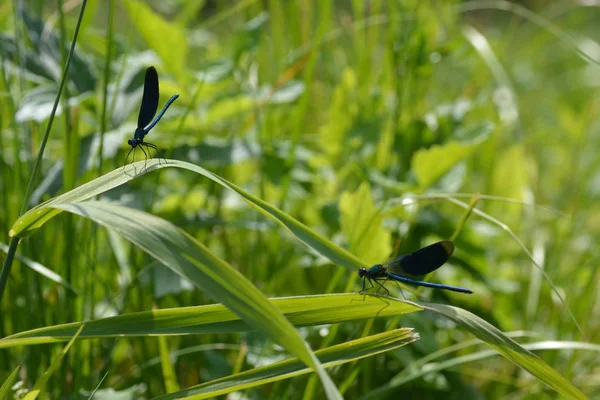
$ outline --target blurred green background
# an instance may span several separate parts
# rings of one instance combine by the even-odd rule
[[[176,92],[180,97],[146,139],[161,148],[161,157],[183,160],[205,167],[282,210],[371,265],[452,236],[457,248],[449,263],[431,276],[432,281],[470,288],[475,294],[468,296],[425,289],[405,296],[452,305],[471,311],[523,343],[554,339],[557,349],[535,353],[590,397],[600,396],[597,350],[560,350],[570,340],[598,344],[600,324],[597,236],[600,229],[599,87],[600,83],[600,2],[490,1],[314,0],[171,1],[102,0],[88,1],[66,83],[29,204],[22,204],[50,116],[82,1],[0,1],[0,210],[0,231],[7,232],[24,210],[122,166],[135,128],[146,67],[154,64],[160,75],[161,106]],[[0,307],[0,338],[35,328],[160,308],[210,304],[215,301],[114,233],[64,212],[19,246],[18,253],[31,261],[15,261]],[[182,228],[239,271],[269,297],[349,292],[362,288],[358,276],[318,255],[230,192],[199,175],[168,168],[136,179],[103,195],[101,199],[148,211]],[[328,371],[347,399],[365,397],[425,356],[462,342],[466,348],[443,358],[448,367],[410,379],[375,398],[556,398],[556,394],[522,370],[498,356],[464,362],[458,357],[485,351],[468,333],[431,314],[421,312],[401,317],[299,329],[313,350],[401,326],[414,327],[421,339],[405,347]],[[86,398],[106,375],[95,398],[150,398],[166,393],[156,337],[87,340],[77,342],[47,384],[47,398]],[[183,388],[282,359],[285,353],[261,333],[174,336],[166,339],[169,351],[191,350],[172,359],[178,385]],[[59,351],[59,346],[43,345],[0,350],[0,383],[21,362],[20,385],[9,396],[33,385]],[[325,393],[312,376],[306,375],[244,391],[228,398],[323,398]],[[61,278],[31,267],[37,261]],[[481,194],[470,216],[466,211],[476,193]]]

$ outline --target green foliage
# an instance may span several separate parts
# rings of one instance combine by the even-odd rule
[[[25,400],[35,400],[38,396],[44,392],[49,379],[61,364],[65,356],[68,352],[79,336],[80,332],[84,329],[84,324],[82,324],[72,337],[66,346],[55,356],[47,370],[39,377],[35,384],[27,394],[22,398]]]
[[[166,61],[165,66],[168,71],[176,77],[182,77],[184,70],[188,48],[185,31],[183,26],[167,22],[162,16],[156,13],[144,2],[133,0],[126,0],[124,4],[130,19],[136,29],[145,40],[147,48],[153,50],[160,59]]]
[[[27,2],[0,3],[0,229],[10,236],[0,277],[0,398],[187,398],[208,398],[238,391],[248,398],[391,398],[549,398],[595,398],[600,390],[594,378],[598,347],[598,236],[600,232],[598,136],[596,9],[563,2],[469,1],[465,2],[373,1],[190,1],[89,0],[72,10],[66,2]],[[362,287],[356,270],[451,236],[457,249],[448,264],[433,273],[431,280],[473,289],[473,296],[386,284],[392,297],[353,293]],[[128,140],[134,133],[146,66],[159,70],[161,105],[175,92],[181,96],[145,139],[162,149],[157,157],[123,166]],[[78,28],[77,46],[70,46]]]
[[[199,399],[210,398],[214,396],[241,390],[282,380],[311,372],[295,359],[276,362],[269,365],[209,382],[175,393],[157,398],[157,400],[182,399]],[[320,350],[315,353],[326,368],[330,368],[388,351],[397,349],[419,339],[408,327],[390,331],[347,342]]]
[[[19,375],[17,375],[20,369],[20,365],[18,365],[3,382],[2,386],[0,386],[0,395],[3,399],[9,396],[8,394],[16,380],[18,376]]]
[[[382,221],[381,210],[375,207],[370,188],[367,182],[363,182],[355,192],[350,193],[346,192],[342,193],[339,206],[340,212],[340,223],[341,231],[348,240],[348,247],[358,254],[368,260],[376,259],[390,254],[392,249],[391,236],[390,232],[382,227]]]

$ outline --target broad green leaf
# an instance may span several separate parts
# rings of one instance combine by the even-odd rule
[[[48,381],[51,376],[61,364],[64,357],[67,353],[83,329],[85,324],[82,324],[72,337],[69,342],[53,360],[51,364],[45,372],[39,377],[34,386],[23,398],[23,400],[32,400],[36,399],[39,395],[43,393],[45,387]]]
[[[203,306],[187,307],[147,311],[88,321],[87,320],[79,338],[123,337],[132,336],[200,334],[223,333],[235,333],[251,331],[255,329],[223,304],[212,304]],[[381,318],[401,315],[422,310],[418,306],[401,300],[378,296],[354,294],[336,294],[330,295],[303,296],[283,298],[273,298],[269,300],[294,326],[310,326],[364,320],[376,316]],[[0,348],[68,341],[83,323],[78,322],[35,329],[19,333],[0,339]]]
[[[25,72],[37,75],[48,80],[53,80],[55,76],[53,74],[47,67],[47,63],[44,63],[36,53],[28,48],[23,48],[13,37],[9,36],[4,33],[0,33],[0,56],[7,61],[18,65],[18,61],[20,61],[20,66],[24,73]]]
[[[346,192],[342,193],[340,200],[340,209],[341,213],[340,222],[342,230],[348,241],[350,247],[356,254],[360,254],[364,259],[371,260],[379,260],[389,256],[392,250],[391,241],[391,233],[382,228],[382,217],[380,211],[375,205],[372,198],[370,186],[367,182],[363,182],[354,193]]]
[[[426,149],[421,149],[416,152],[412,159],[411,168],[421,188],[426,189],[435,183],[454,167],[458,163],[470,155],[481,144],[480,140],[468,143],[461,143],[452,141],[442,145],[435,145]]]
[[[306,343],[292,325],[244,275],[213,254],[204,246],[182,230],[165,220],[144,212],[114,204],[92,201],[78,203],[54,204],[55,207],[86,217],[103,226],[120,234],[159,261],[231,309],[250,325],[265,333],[291,353],[316,370],[321,379],[328,397],[332,399],[342,398],[339,392]]]
[[[42,61],[44,68],[52,75],[53,79],[58,82],[63,62],[60,48],[65,45],[57,30],[49,29],[47,22],[30,12],[30,8],[26,7],[22,11],[22,21],[27,28],[23,30],[23,34],[27,34],[36,53],[37,58]],[[75,47],[71,56],[70,67],[67,73],[69,78],[75,87],[77,93],[93,92],[96,87],[97,79],[95,67],[90,57],[83,53],[80,48]]]
[[[338,264],[354,269],[365,265],[360,260],[315,233],[302,224],[280,210],[257,198],[231,183],[206,170],[191,164],[172,160],[149,160],[146,168],[137,175],[137,171],[142,169],[144,162],[135,163],[114,171],[37,207],[24,214],[15,224],[11,230],[11,236],[25,236],[31,234],[45,222],[59,211],[49,208],[67,202],[80,201],[110,189],[146,172],[168,166],[175,166],[192,170],[205,176],[240,195],[250,204],[264,214],[274,219],[303,242]],[[454,320],[464,326],[507,358],[528,371],[553,388],[561,393],[576,394],[571,398],[582,398],[579,391],[544,362],[505,336],[496,328],[466,311],[446,306],[427,305],[428,308]],[[60,205],[75,210],[83,204]],[[169,257],[180,257],[177,253]],[[101,205],[91,206],[101,209]],[[156,218],[149,215],[147,218]],[[0,344],[6,343],[3,339]]]
[[[20,369],[21,365],[18,365],[11,373],[3,383],[0,387],[0,399],[3,399],[8,398],[8,392],[9,392],[18,376],[19,375],[17,375]]]
[[[199,127],[209,127],[214,124],[220,123],[224,120],[228,120],[234,117],[251,112],[256,106],[255,100],[244,94],[225,98],[212,105],[203,116]]]
[[[156,400],[193,399],[197,400],[219,396],[225,394],[291,378],[312,372],[296,359],[289,359],[284,361],[278,362],[272,364],[229,376],[185,389],[179,392],[155,398]],[[347,363],[399,348],[413,342],[418,339],[418,335],[408,328],[402,328],[370,336],[322,349],[315,352],[324,367],[329,368]]]
[[[273,304],[296,326],[331,324],[376,317],[396,316],[405,313],[417,311],[422,307],[452,320],[460,326],[465,328],[501,355],[532,374],[552,388],[569,398],[580,399],[585,397],[582,393],[550,366],[490,324],[466,310],[446,305],[427,303],[415,303],[387,297],[352,294],[331,295],[285,298],[272,299]],[[221,305],[203,306],[160,310],[130,314],[87,322],[80,336],[85,338],[135,336],[159,334],[171,335],[178,334],[218,333],[248,331],[250,327]],[[13,335],[0,340],[0,348],[65,341],[80,327],[80,322],[32,330]]]
[[[135,0],[125,0],[124,3],[131,20],[137,30],[141,33],[149,47],[155,51],[164,63],[164,66],[176,76],[180,78],[183,74],[185,63],[188,56],[188,46],[186,33],[183,27],[178,24],[170,23],[153,11],[147,3]]]
[[[523,144],[517,144],[504,150],[496,155],[496,160],[492,174],[491,188],[492,194],[495,194],[518,200],[523,199],[524,193],[527,187],[528,182],[527,177],[529,173],[526,159],[525,150]]]
[[[587,397],[560,374],[541,359],[521,346],[498,329],[484,320],[466,310],[451,306],[439,304],[427,303],[414,303],[423,308],[437,313],[453,321],[466,329],[483,341],[508,360],[529,372],[550,387],[569,399],[586,399]]]
[[[531,193],[529,185],[529,175],[533,172],[528,168],[531,164],[527,162],[526,148],[524,143],[518,143],[497,151],[494,157],[494,167],[491,172],[489,182],[491,194],[505,196],[515,200],[520,200],[524,199],[527,193]],[[486,207],[486,212],[492,215],[502,216],[502,223],[517,231],[523,222],[523,210],[515,207],[507,207],[503,204],[497,203],[493,203]],[[531,306],[537,302],[536,289],[532,288],[538,284],[533,284],[530,294],[529,292],[530,299],[536,299],[534,302],[527,301],[528,305],[528,313],[531,314]],[[535,273],[533,280],[539,282],[540,277],[539,273]]]
[[[36,87],[27,92],[19,104],[19,108],[15,116],[16,121],[20,123],[31,121],[41,122],[48,119],[51,115],[56,95],[57,87],[53,84],[44,84]],[[88,93],[69,97],[69,105],[74,107],[79,105],[91,95]],[[62,104],[57,109],[57,113],[62,113]]]
[[[16,113],[15,118],[17,122],[22,123],[30,121],[41,122],[47,119],[51,114],[56,95],[57,89],[55,83],[40,85],[27,92],[19,104],[19,108]],[[62,112],[62,107],[58,107],[57,112]]]
[[[359,113],[359,106],[354,97],[358,87],[358,80],[355,72],[351,69],[346,69],[342,74],[341,82],[334,92],[328,112],[327,124],[323,125],[319,133],[319,139],[322,143],[322,148],[333,157],[337,157],[342,151],[345,145],[344,139],[354,123],[355,118]]]
[[[362,260],[311,230],[303,224],[277,208],[245,191],[234,184],[203,168],[190,163],[176,160],[153,159],[146,161],[140,161],[112,171],[81,186],[37,206],[28,211],[16,221],[9,233],[11,237],[25,237],[32,234],[51,218],[62,211],[53,207],[53,205],[67,203],[84,201],[157,169],[168,167],[182,168],[198,173],[231,190],[239,195],[253,207],[265,215],[273,219],[308,246],[328,258],[334,263],[345,267],[354,272],[358,268],[368,266]]]

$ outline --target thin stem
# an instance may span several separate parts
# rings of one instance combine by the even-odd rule
[[[108,37],[106,51],[106,60],[103,72],[104,76],[102,102],[102,111],[100,123],[100,134],[99,157],[98,175],[102,175],[103,163],[104,136],[107,128],[108,94],[108,86],[110,78],[111,49],[113,45],[113,31],[114,9],[114,0],[110,0],[108,3],[108,28],[107,33]]]
[[[29,202],[33,188],[34,183],[36,180],[40,170],[44,151],[48,140],[51,128],[65,83],[66,82],[70,65],[75,46],[83,18],[84,12],[87,2],[87,0],[83,0],[73,38],[69,51],[59,87],[53,106],[40,148],[27,188],[24,200],[21,207],[20,214],[22,215],[25,211]]]
[[[450,238],[450,241],[455,241],[459,234],[462,230],[466,224],[466,222],[469,217],[472,213],[474,208],[479,200],[480,198],[478,193],[474,194],[468,208],[466,210],[464,215],[456,229]]]
[[[23,202],[21,206],[20,215],[23,214],[29,203],[34,184],[37,178],[40,169],[44,151],[48,140],[52,124],[61,96],[67,77],[72,56],[82,22],[87,0],[83,0],[75,31],[64,69],[62,77],[49,120],[32,174],[31,174]],[[0,302],[9,276],[17,246],[20,238],[13,237],[9,246],[9,251],[0,272]]]
[[[0,301],[1,301],[11,268],[19,241],[19,238],[13,237],[10,242],[7,254],[1,271],[0,272]]]

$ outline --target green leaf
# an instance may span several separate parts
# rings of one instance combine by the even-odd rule
[[[358,78],[354,70],[348,68],[343,71],[340,84],[333,93],[326,119],[327,123],[322,126],[318,136],[324,150],[330,155],[336,157],[340,155],[346,145],[345,139],[360,112],[360,108],[356,99],[356,93],[358,89]]]
[[[202,399],[215,397],[225,394],[291,378],[312,372],[296,359],[290,359],[225,377],[199,385],[191,387],[179,392],[155,398],[155,400],[191,399]],[[418,335],[408,328],[401,328],[329,347],[315,352],[324,367],[329,368],[347,363],[399,348],[413,342],[418,339]]]
[[[42,276],[64,287],[76,295],[79,295],[79,292],[73,288],[70,284],[59,275],[53,271],[49,269],[43,265],[35,261],[23,256],[19,254],[15,254],[15,258],[20,261],[28,267]],[[0,242],[0,248],[3,252],[8,253],[9,247],[5,244]]]
[[[250,325],[264,332],[291,353],[316,370],[322,381],[329,399],[342,398],[334,384],[321,366],[308,346],[291,324],[244,275],[213,254],[204,246],[182,230],[165,220],[141,211],[113,204],[93,201],[79,203],[55,204],[53,206],[88,218],[101,225],[120,234],[181,276],[187,279],[196,286],[208,293],[232,310]]]
[[[505,149],[496,156],[496,162],[493,169],[491,184],[491,193],[518,200],[523,199],[525,191],[528,185],[528,181],[527,177],[529,173],[527,169],[527,158],[525,152],[524,144],[517,144]]]
[[[499,356],[499,353],[494,350],[490,350],[478,351],[464,356],[454,357],[446,360],[434,361],[443,355],[447,354],[446,350],[450,350],[455,347],[454,352],[459,348],[464,349],[465,342],[428,355],[413,363],[407,368],[388,382],[362,397],[363,400],[384,398],[390,394],[398,390],[397,388],[407,383],[432,373],[449,369],[456,367],[461,364],[470,364],[477,361],[481,361],[490,358]],[[583,350],[600,352],[600,345],[596,345],[583,342],[557,341],[541,341],[543,342],[527,343],[522,346],[527,350]],[[483,342],[474,339],[473,345],[478,345]]]
[[[131,336],[235,333],[251,331],[255,329],[222,304],[156,310],[126,314],[118,316],[88,321],[87,320],[79,338],[124,337]],[[273,298],[269,300],[294,326],[311,326],[363,320],[375,317],[392,317],[422,310],[418,306],[404,301],[380,296],[353,294],[335,294],[329,295],[303,296],[283,298]],[[83,323],[76,322],[25,331],[0,339],[0,348],[60,342],[68,340]]]
[[[542,360],[527,350],[490,324],[468,311],[455,307],[438,304],[413,302],[379,296],[352,294],[327,295],[271,299],[271,302],[296,326],[332,324],[369,318],[395,316],[424,309],[429,310],[452,320],[460,326],[465,328],[505,358],[526,370],[558,392],[570,398],[581,399],[586,398],[580,391]],[[238,317],[221,305],[204,306],[159,310],[130,314],[87,322],[80,336],[86,338],[136,336],[159,334],[170,335],[179,334],[226,333],[247,331],[251,329],[249,325],[242,323]],[[66,341],[83,323],[72,323],[22,332],[0,340],[0,348]]]
[[[34,386],[23,398],[23,400],[33,400],[37,398],[43,391],[48,381],[51,376],[61,364],[64,357],[67,353],[83,329],[85,324],[82,324],[68,343],[54,359],[51,364],[48,368],[36,382]]]
[[[62,70],[62,66],[63,62],[60,48],[65,45],[58,32],[52,29],[48,30],[48,22],[29,12],[29,8],[23,8],[22,20],[26,27],[24,31],[28,36],[37,54],[37,58],[42,61],[42,65],[47,69],[57,82],[59,79],[58,71]],[[70,66],[68,73],[69,80],[73,83],[79,93],[93,92],[95,90],[97,79],[95,67],[92,61],[86,54],[82,53],[77,46],[73,50]]]
[[[10,232],[11,236],[25,236],[31,234],[45,222],[59,211],[50,207],[60,206],[72,210],[94,208],[100,211],[105,207],[109,210],[116,210],[115,206],[104,206],[99,203],[85,203],[94,205],[88,207],[81,204],[60,205],[61,202],[79,201],[101,193],[151,170],[168,166],[174,166],[191,170],[205,176],[240,195],[251,205],[264,214],[274,219],[303,242],[338,264],[354,269],[365,265],[359,259],[318,235],[302,224],[280,210],[257,198],[233,184],[197,166],[179,161],[169,160],[149,160],[146,169],[137,174],[138,169],[142,170],[144,162],[133,163],[103,176],[70,192],[64,194],[27,212],[15,224]],[[429,304],[421,306],[441,314],[463,325],[479,338],[483,340],[504,356],[531,373],[557,391],[572,398],[584,398],[579,391],[543,361],[514,342],[493,326],[466,311],[447,306]],[[181,262],[179,254],[167,254]],[[130,214],[121,216],[126,224]],[[146,218],[160,220],[156,217],[148,216],[143,219],[145,225]],[[196,265],[193,270],[200,271],[201,265]],[[7,344],[6,339],[0,341],[0,345]],[[141,213],[138,211],[132,211],[119,207],[130,212]],[[386,298],[386,303],[394,300]],[[155,233],[160,235],[162,231]],[[186,236],[186,240],[192,240]],[[168,261],[163,263],[169,265]]]
[[[3,399],[8,398],[8,393],[17,378],[18,371],[20,370],[21,365],[18,365],[11,373],[0,387],[0,399]]]
[[[414,303],[417,305],[441,315],[453,321],[462,326],[495,350],[508,360],[529,372],[550,387],[569,399],[586,399],[587,397],[560,374],[541,359],[521,346],[498,329],[484,320],[466,310],[451,306],[439,304],[425,303]]]
[[[202,118],[200,127],[209,127],[214,124],[218,124],[225,120],[228,120],[240,115],[246,114],[255,109],[256,105],[255,100],[245,94],[238,95],[224,98],[214,103],[206,112]]]
[[[414,174],[422,189],[426,189],[435,183],[440,179],[458,163],[467,157],[477,149],[484,140],[480,139],[472,142],[462,143],[452,141],[442,145],[435,145],[427,149],[421,149],[416,152],[412,159],[411,167]]]
[[[368,265],[352,254],[319,235],[292,217],[266,202],[254,196],[230,182],[203,168],[190,163],[176,160],[151,159],[130,164],[122,168],[118,168],[75,189],[54,198],[33,208],[19,218],[9,232],[10,237],[25,237],[32,234],[46,222],[62,211],[52,206],[57,204],[83,201],[103,193],[154,170],[167,167],[174,167],[186,169],[198,173],[231,190],[239,195],[253,207],[265,215],[273,219],[308,246],[328,258],[334,263],[345,267],[354,272],[359,268]]]
[[[136,28],[142,35],[150,48],[154,50],[164,63],[164,66],[176,76],[180,78],[183,74],[186,60],[188,56],[188,48],[187,37],[183,27],[178,24],[173,24],[168,22],[150,8],[146,3],[135,0],[125,0],[124,3],[132,22]]]
[[[0,54],[2,58],[13,63],[13,65],[19,66],[21,68],[21,72],[25,72],[45,78],[52,81],[56,76],[47,67],[48,61],[43,62],[35,52],[27,48],[25,48],[13,38],[0,32]]]
[[[28,91],[20,102],[18,111],[15,116],[16,121],[20,123],[31,121],[41,122],[49,118],[52,112],[56,95],[57,89],[56,85],[52,84],[44,84],[36,87]],[[84,94],[77,96],[71,96],[69,99],[70,106],[76,106],[81,104],[90,94]],[[62,113],[62,104],[57,109],[57,113]]]
[[[348,241],[350,247],[356,254],[360,254],[364,259],[371,260],[378,260],[389,256],[392,250],[390,232],[383,229],[382,222],[381,210],[376,207],[373,201],[369,184],[363,181],[355,192],[343,192],[340,201],[340,207],[341,215],[340,222],[342,230]]]

